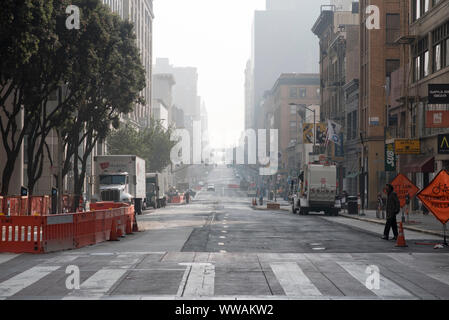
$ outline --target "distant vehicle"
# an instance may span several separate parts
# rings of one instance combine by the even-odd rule
[[[133,155],[106,155],[104,156],[95,156],[94,159],[95,176],[94,183],[95,194],[92,200],[99,201],[104,201],[125,202],[134,204],[137,213],[141,215],[146,196],[145,173],[145,160]]]
[[[211,184],[209,186],[208,184],[207,191],[211,191],[215,192],[215,186]]]
[[[249,189],[248,188],[247,195],[247,196],[253,198],[257,197],[257,193],[256,189],[251,189],[253,188]]]
[[[324,211],[326,215],[338,215],[339,209],[336,205],[337,185],[337,170],[335,165],[315,164],[308,164],[300,176],[300,184],[292,198],[292,209],[293,213],[299,212],[300,215],[306,215],[310,212],[319,212]]]
[[[202,181],[201,180],[198,184],[200,185],[198,186],[204,186],[204,182]]]
[[[166,205],[166,197],[165,195],[167,186],[165,182],[166,175],[160,173],[146,173],[146,208],[151,206],[155,209],[167,206]]]

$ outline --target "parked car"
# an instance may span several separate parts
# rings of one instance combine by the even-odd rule
[[[215,186],[211,184],[209,186],[208,184],[207,191],[211,191],[215,192]]]

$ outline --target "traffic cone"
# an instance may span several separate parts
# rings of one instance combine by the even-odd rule
[[[399,225],[399,233],[396,245],[396,247],[408,247],[406,243],[405,237],[404,235],[404,231],[402,222],[400,222]]]

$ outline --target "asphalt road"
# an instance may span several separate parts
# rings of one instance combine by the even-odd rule
[[[45,255],[26,255],[0,254],[0,299],[280,299],[449,299],[449,249],[434,250],[433,246],[416,244],[438,242],[438,238],[414,232],[406,233],[408,248],[396,248],[394,242],[380,240],[381,226],[340,217],[300,216],[287,211],[253,210],[243,192],[228,185],[239,184],[231,169],[220,167],[210,171],[206,184],[215,184],[215,192],[200,191],[190,205],[175,205],[155,211],[148,211],[138,219],[141,232],[126,237],[117,242],[109,242],[77,250]],[[68,272],[74,268],[80,271],[80,290],[67,287]],[[379,282],[376,281],[376,270],[379,270]]]

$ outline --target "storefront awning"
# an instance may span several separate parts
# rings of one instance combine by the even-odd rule
[[[433,157],[425,156],[407,155],[404,162],[401,161],[401,166],[400,171],[404,173],[430,173],[435,171],[435,158]],[[401,155],[401,160],[405,156]]]

